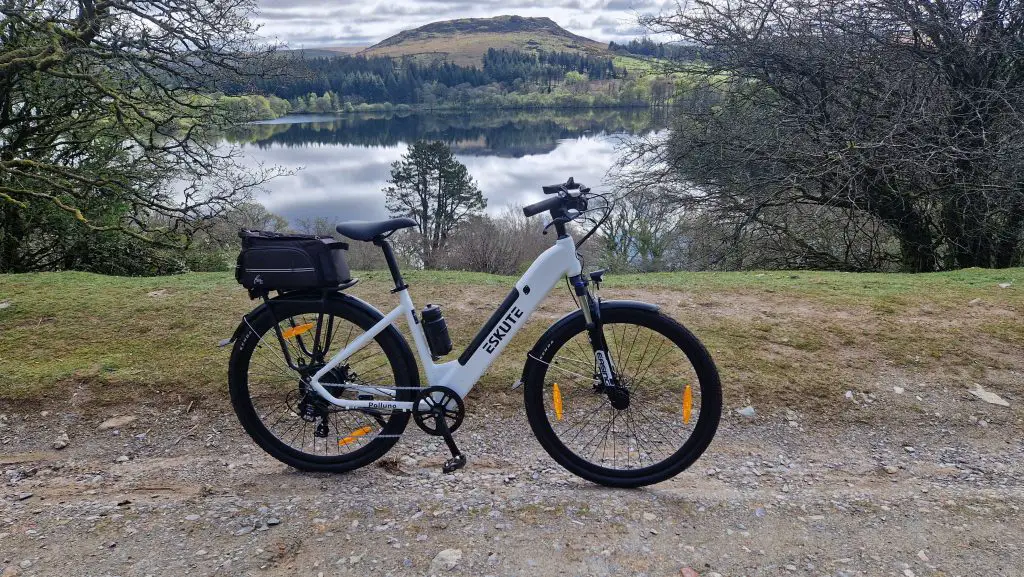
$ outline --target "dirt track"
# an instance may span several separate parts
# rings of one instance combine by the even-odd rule
[[[916,390],[906,382],[906,392],[898,396],[889,384],[872,394],[835,400],[840,417],[828,423],[802,413],[760,414],[752,423],[730,412],[710,452],[691,469],[669,482],[638,491],[602,489],[564,473],[538,446],[511,395],[498,405],[471,398],[469,418],[457,436],[471,463],[455,476],[440,475],[443,445],[411,427],[385,462],[345,476],[299,474],[264,455],[243,435],[232,414],[214,409],[107,408],[85,415],[74,410],[0,416],[0,574],[5,575],[399,575],[679,575],[684,567],[705,575],[1024,575],[1024,477],[1020,399],[1005,409],[976,400],[964,390]],[[96,426],[106,418],[126,413],[138,418],[121,428],[99,431]],[[50,446],[62,430],[70,433],[70,445],[57,452]]]

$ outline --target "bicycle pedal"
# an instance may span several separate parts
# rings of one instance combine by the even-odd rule
[[[465,456],[460,453],[445,461],[442,467],[442,472],[446,474],[450,474],[466,466],[467,460]]]

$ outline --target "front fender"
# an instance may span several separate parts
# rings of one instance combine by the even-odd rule
[[[575,322],[579,322],[583,317],[583,313],[580,309],[564,315],[548,328],[541,336],[529,352],[522,373],[521,382],[525,382],[527,374],[532,367],[540,362],[535,359],[541,355],[547,343],[551,340],[552,336],[569,324]],[[599,309],[602,314],[606,311],[621,309],[643,310],[657,313],[659,306],[652,304],[638,301],[626,300],[609,300],[599,302]]]

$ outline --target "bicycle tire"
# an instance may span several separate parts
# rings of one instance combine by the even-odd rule
[[[675,476],[691,466],[711,444],[720,421],[722,402],[721,386],[717,370],[707,350],[691,332],[676,321],[653,308],[620,306],[602,310],[601,315],[610,354],[618,368],[628,371],[632,348],[622,364],[622,352],[613,349],[625,348],[633,327],[645,328],[663,337],[680,351],[692,369],[698,388],[690,393],[698,395],[697,418],[684,442],[670,454],[643,467],[642,450],[636,449],[638,461],[635,468],[630,468],[630,449],[626,447],[626,467],[608,467],[580,454],[580,446],[570,447],[570,442],[556,431],[556,425],[568,437],[567,429],[562,424],[562,392],[558,394],[558,409],[554,412],[551,406],[556,384],[565,374],[549,378],[548,371],[553,361],[558,365],[558,353],[578,336],[578,342],[588,343],[585,322],[581,314],[576,313],[568,322],[556,324],[535,346],[524,372],[524,402],[530,426],[541,445],[556,462],[575,475],[602,485],[616,487],[638,487],[660,482]],[[597,382],[596,373],[576,373],[583,376],[574,378],[584,382],[578,389],[586,399],[586,378],[590,379],[592,387]],[[596,401],[586,401],[597,406],[603,393],[596,393]],[[644,439],[646,434],[634,431],[635,439]],[[629,412],[628,408],[623,411],[609,407],[611,413]],[[611,433],[612,444],[617,447],[616,434]],[[582,345],[583,352],[593,354],[587,345]],[[616,417],[612,416],[610,429],[614,429]],[[644,402],[637,397],[633,397],[632,403]],[[595,412],[603,419],[602,407]]]
[[[330,444],[325,438],[325,455],[313,454],[293,447],[267,426],[254,403],[250,384],[254,351],[267,347],[277,347],[277,354],[281,355],[280,344],[273,329],[275,318],[282,323],[299,315],[317,315],[321,312],[351,324],[348,337],[357,329],[368,330],[381,318],[380,313],[356,299],[342,295],[335,295],[323,302],[317,294],[316,298],[271,300],[272,313],[268,307],[243,323],[249,325],[241,327],[233,348],[229,365],[229,391],[234,410],[243,428],[264,451],[285,464],[306,471],[339,473],[363,467],[380,458],[395,445],[408,424],[410,413],[396,410],[387,414],[386,424],[365,444],[363,437],[371,438],[367,432],[360,433],[360,429],[344,430],[335,423],[334,437],[337,447],[355,444],[354,450],[333,455],[327,454],[326,446]],[[409,387],[419,387],[419,378],[408,345],[393,326],[376,336],[367,347],[378,346],[387,363],[394,384]],[[413,401],[417,391],[407,388],[396,390],[395,401]],[[358,411],[348,411],[332,408],[333,414],[358,415]],[[328,359],[345,345],[340,345],[329,350]],[[277,370],[282,372],[288,369],[278,363]],[[355,359],[365,348],[352,355],[349,359]],[[295,384],[299,385],[299,375],[295,372]],[[306,425],[302,427],[305,441]],[[317,447],[315,438],[312,447]]]

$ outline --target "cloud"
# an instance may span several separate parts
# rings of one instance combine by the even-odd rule
[[[617,19],[606,16],[600,16],[592,22],[591,27],[600,27],[617,26],[621,23],[621,19]]]
[[[600,28],[602,34],[621,38],[632,39],[649,33],[649,31],[638,25],[618,24],[611,26],[605,26]]]
[[[625,11],[630,12],[654,9],[660,7],[659,1],[653,0],[608,0],[600,6],[603,10],[616,11]]]

